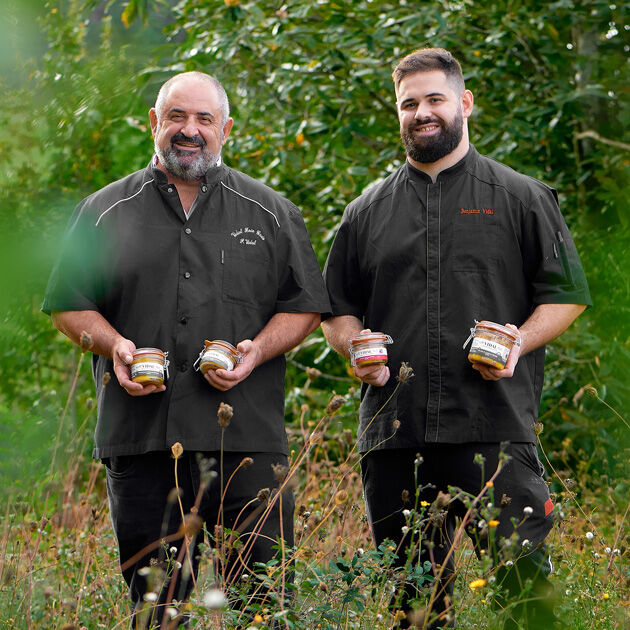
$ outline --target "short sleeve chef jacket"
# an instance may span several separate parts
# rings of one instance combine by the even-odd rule
[[[472,147],[463,160],[439,174],[436,182],[407,163],[347,206],[329,255],[324,273],[334,316],[353,315],[364,321],[364,327],[390,334],[395,343],[387,348],[392,376],[385,387],[363,386],[360,410],[359,450],[412,447],[430,443],[533,441],[543,379],[544,347],[521,357],[513,377],[496,382],[484,381],[467,360],[467,351],[462,348],[476,319],[521,325],[537,305],[545,303],[590,304],[589,292],[576,250],[558,206],[555,190],[482,155]],[[402,361],[408,362],[417,375],[377,414],[396,386],[395,376]],[[396,432],[391,425],[396,418],[402,423]]]
[[[117,331],[140,347],[156,347],[168,352],[170,377],[165,392],[144,397],[130,397],[114,378],[112,361],[101,356],[93,356],[93,370],[98,396],[98,411],[94,455],[98,458],[167,449],[179,441],[185,449],[220,450],[221,436],[217,420],[217,407],[221,401],[233,405],[234,415],[223,439],[225,451],[288,452],[284,423],[284,356],[275,357],[255,369],[247,379],[226,393],[213,389],[193,367],[206,339],[223,339],[235,344],[244,339],[254,338],[276,312],[325,312],[330,309],[321,274],[299,210],[286,199],[255,180],[222,164],[210,170],[199,188],[198,197],[187,219],[175,188],[160,170],[152,165],[102,189],[80,203],[71,220],[63,253],[51,276],[43,306],[43,311],[97,310]],[[111,373],[111,383],[103,385],[104,373]]]

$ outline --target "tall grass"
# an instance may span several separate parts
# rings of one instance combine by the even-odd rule
[[[403,614],[389,603],[406,580],[423,585],[425,594],[412,621],[421,629],[429,622],[438,588],[431,575],[431,563],[418,567],[409,559],[403,568],[394,569],[393,556],[401,551],[392,544],[373,549],[362,499],[359,465],[354,439],[334,419],[341,409],[356,409],[357,399],[352,393],[346,396],[334,395],[321,410],[303,403],[299,418],[288,428],[292,453],[289,469],[278,472],[278,489],[267,494],[253,518],[255,532],[274,504],[283,500],[284,492],[293,491],[296,499],[295,548],[289,549],[279,540],[278,558],[241,577],[226,571],[225,556],[237,547],[239,530],[214,529],[201,532],[182,530],[188,535],[204,535],[206,542],[199,547],[202,560],[196,586],[189,602],[170,602],[163,627],[175,628],[181,612],[191,615],[190,628],[284,628],[300,630],[326,628],[383,630],[392,627]],[[102,465],[84,457],[86,431],[68,443],[53,445],[53,453],[64,452],[63,464],[52,470],[46,484],[34,491],[28,500],[9,501],[3,510],[0,545],[0,628],[85,630],[125,628],[130,624],[130,611],[108,513]],[[559,520],[548,539],[557,569],[552,577],[556,592],[556,612],[564,628],[618,630],[629,627],[628,504],[623,489],[626,479],[610,483],[581,479],[547,461],[561,490],[555,496]],[[500,589],[488,554],[478,559],[464,534],[465,518],[451,548],[457,572],[453,610],[462,628],[500,628],[505,614],[493,604]],[[431,519],[452,500],[463,500],[472,512],[483,512],[488,502],[485,485],[476,496],[467,496],[453,488],[449,498],[439,497],[434,505],[413,505],[405,516],[417,547]],[[185,544],[180,551],[167,553],[170,574],[186,569]],[[270,594],[264,605],[251,597],[263,591]],[[175,485],[178,457],[174,450],[173,471]],[[239,600],[238,610],[225,604]],[[168,549],[168,541],[155,541]]]

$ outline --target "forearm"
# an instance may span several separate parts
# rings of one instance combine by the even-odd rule
[[[83,331],[89,334],[92,342],[89,350],[96,354],[102,355],[111,359],[114,346],[124,338],[112,327],[102,315],[96,311],[86,310],[84,311],[54,311],[51,315],[53,325],[75,343],[81,346],[81,335]]]
[[[561,334],[585,309],[585,305],[565,304],[543,304],[536,307],[530,316],[519,328],[521,336],[521,356],[546,344]]]
[[[346,358],[349,358],[349,345],[348,340],[354,337],[363,330],[363,325],[360,319],[351,315],[346,315],[329,318],[322,323],[322,328],[325,338],[335,351]]]
[[[253,340],[258,350],[256,365],[260,365],[270,359],[286,352],[295,347],[319,325],[321,318],[320,313],[276,313],[267,324]]]

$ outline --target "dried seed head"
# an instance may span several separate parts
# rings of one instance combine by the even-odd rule
[[[403,490],[401,494],[401,498],[404,503],[408,503],[409,501],[410,494],[408,490],[404,489]]]
[[[93,340],[91,335],[85,331],[82,331],[80,337],[80,344],[81,350],[84,354],[88,350],[90,350],[93,346]]]
[[[414,376],[413,368],[406,362],[402,362],[399,371],[397,378],[399,382],[403,383],[405,382]]]
[[[221,402],[218,408],[218,413],[217,411],[219,425],[223,428],[225,428],[229,426],[231,419],[233,415],[233,408],[228,404]]]
[[[598,391],[596,388],[589,384],[584,387],[584,392],[589,396],[597,398],[598,396]]]
[[[177,442],[172,445],[171,449],[172,455],[175,459],[177,459],[182,455],[184,450],[183,447],[180,442]]]
[[[341,407],[342,407],[345,402],[345,398],[341,395],[335,394],[330,400],[327,406],[327,411],[326,409],[328,415],[332,415]]]
[[[345,429],[343,432],[344,439],[345,441],[348,445],[352,444],[354,437],[353,431],[350,429]]]
[[[108,371],[107,371],[103,374],[102,381],[102,385],[105,386],[110,382],[111,378],[111,373]]]
[[[184,516],[183,522],[180,526],[178,532],[178,536],[194,536],[201,530],[203,523],[202,519],[198,515],[189,513]]]
[[[94,405],[94,399],[90,397],[86,400],[86,408],[90,411],[93,409]]]
[[[273,472],[274,476],[277,482],[280,484],[285,480],[289,469],[286,465],[278,464],[273,464],[271,465]]]
[[[244,457],[241,462],[240,466],[244,468],[246,468],[250,467],[253,463],[254,462],[253,458],[249,457]]]
[[[436,500],[436,504],[439,509],[443,509],[448,506],[451,500],[451,496],[449,493],[445,493],[439,490]]]
[[[262,502],[267,501],[270,495],[270,489],[268,488],[264,488],[259,490],[256,497],[257,499],[258,500]]]
[[[341,490],[336,493],[335,498],[335,504],[338,505],[345,503],[348,499],[348,492],[345,490]]]
[[[393,422],[393,427],[394,431],[396,431],[400,428],[401,424],[400,420],[396,419]]]
[[[308,379],[312,381],[316,379],[322,375],[321,371],[316,368],[310,367],[306,367],[305,369]]]
[[[509,506],[512,500],[511,497],[510,497],[505,494],[503,494],[500,503],[500,507],[503,508]]]
[[[533,429],[534,433],[538,436],[539,435],[543,432],[544,426],[542,422],[533,422]]]

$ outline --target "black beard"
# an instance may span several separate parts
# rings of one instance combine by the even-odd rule
[[[454,151],[460,143],[463,133],[463,117],[460,109],[450,123],[444,121],[440,119],[429,119],[421,121],[415,121],[405,130],[401,129],[401,138],[407,154],[411,159],[419,163],[432,163],[437,161]],[[419,141],[413,134],[413,130],[420,126],[432,122],[440,124],[441,132],[435,139],[429,138]]]

